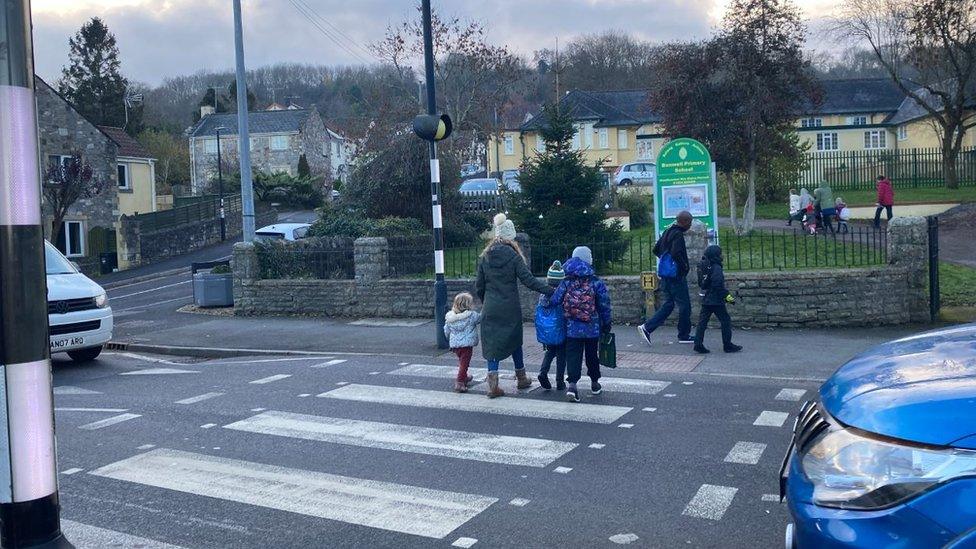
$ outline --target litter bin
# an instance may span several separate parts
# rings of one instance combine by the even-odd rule
[[[100,274],[108,274],[114,272],[118,267],[118,258],[117,253],[113,252],[100,254]]]
[[[199,307],[228,307],[233,306],[233,275],[229,268],[229,262],[219,262],[197,263],[192,264],[192,281],[194,302]]]

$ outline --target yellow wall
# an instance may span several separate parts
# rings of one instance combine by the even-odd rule
[[[134,161],[120,160],[119,163],[128,166],[130,189],[119,189],[119,215],[133,215],[137,213],[148,213],[156,210],[153,167],[149,161],[142,162]]]

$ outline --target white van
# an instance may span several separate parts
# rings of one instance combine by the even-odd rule
[[[113,327],[113,313],[104,289],[83,274],[49,242],[45,241],[49,328],[51,353],[65,352],[75,361],[82,362],[94,360],[100,353],[104,345],[111,340]]]

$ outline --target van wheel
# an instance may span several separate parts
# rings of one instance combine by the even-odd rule
[[[629,179],[626,179],[621,181],[620,186],[628,186],[632,185],[633,182]]]
[[[93,360],[99,356],[102,350],[102,346],[95,347],[66,352],[72,360],[76,362],[88,362]]]

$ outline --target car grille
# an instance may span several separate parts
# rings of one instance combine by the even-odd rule
[[[794,426],[794,441],[798,452],[802,452],[806,447],[818,435],[828,428],[829,424],[824,417],[815,401],[808,401],[801,407]]]
[[[80,298],[78,299],[73,299],[53,301],[48,301],[48,314],[65,314],[73,312],[97,309],[95,298]]]
[[[51,326],[50,327],[50,336],[61,335],[98,330],[101,326],[101,320],[94,320],[83,322]]]

